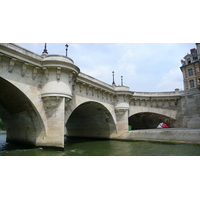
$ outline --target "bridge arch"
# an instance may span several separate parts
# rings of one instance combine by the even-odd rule
[[[129,124],[132,128],[132,130],[143,129],[152,129],[157,128],[157,127],[161,122],[166,123],[171,129],[172,127],[173,129],[175,120],[174,119],[164,115],[156,113],[148,112],[141,112],[133,115],[128,118]]]
[[[153,113],[166,116],[167,117],[171,118],[175,120],[176,119],[177,111],[177,110],[159,108],[151,107],[135,106],[130,106],[129,115],[129,117],[138,113]]]
[[[35,145],[37,139],[41,133],[45,133],[45,130],[43,122],[40,115],[35,107],[29,98],[21,90],[11,83],[5,79],[1,77],[0,78],[0,117],[3,121],[6,127],[7,133],[7,141],[10,142],[21,142],[23,143]]]
[[[72,113],[67,121],[66,126],[67,132],[67,136],[72,137],[84,137],[103,138],[110,138],[111,134],[117,132],[115,123],[112,115],[108,109],[103,105],[100,103],[92,101],[88,101],[79,105]]]

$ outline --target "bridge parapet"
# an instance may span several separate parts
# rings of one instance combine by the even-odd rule
[[[74,84],[75,86],[76,84],[77,83],[82,84],[84,86],[89,86],[89,88],[95,88],[96,90],[100,90],[106,92],[104,93],[109,93],[116,96],[119,95],[128,95],[130,96],[134,93],[129,90],[129,87],[125,86],[115,86],[111,85],[99,80],[92,77],[81,72],[80,72]]]
[[[88,85],[90,88],[94,88],[106,91],[107,92],[114,94],[114,90],[115,91],[113,86],[101,81],[90,76],[81,72],[80,72],[76,80],[76,82],[80,82],[80,83]]]
[[[19,46],[15,44],[11,43],[0,43],[0,45],[6,47],[6,49],[11,49],[15,51],[16,54],[17,52],[33,58],[39,60],[43,59],[42,58],[42,56],[30,51]]]
[[[146,97],[147,95],[147,97],[151,96],[152,97],[170,97],[168,96],[173,97],[181,96],[181,94],[179,90],[180,89],[175,89],[175,91],[163,92],[134,92],[134,96],[139,96],[143,97],[141,96]]]
[[[175,89],[175,91],[167,92],[134,92],[132,98],[131,97],[132,103],[131,101],[132,105],[139,106],[156,107],[165,108],[169,107],[173,107],[175,108],[177,104],[178,99],[180,99],[182,95],[178,89]]]

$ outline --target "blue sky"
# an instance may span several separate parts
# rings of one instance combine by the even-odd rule
[[[115,71],[115,83],[120,86],[121,82],[121,76],[123,76],[123,81],[124,85],[130,87],[130,90],[134,91],[151,92],[172,91],[176,88],[183,89],[183,80],[180,68],[181,64],[180,60],[188,53],[189,53],[191,48],[195,48],[195,43],[68,43],[69,46],[68,51],[68,55],[80,69],[82,72],[107,83],[112,85],[112,71]],[[49,54],[54,54],[65,55],[65,43],[47,43],[47,49]],[[44,43],[15,43],[38,54],[42,54],[44,47]]]

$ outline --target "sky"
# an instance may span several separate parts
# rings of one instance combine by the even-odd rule
[[[195,43],[67,43],[69,45],[68,50],[68,55],[74,62],[74,64],[80,68],[81,72],[85,73],[106,83],[112,84],[112,72],[115,71],[115,81],[116,85],[121,85],[121,76],[123,76],[123,85],[129,87],[131,91],[152,92],[174,91],[175,88],[184,89],[183,84],[183,77],[180,69],[181,63],[180,61],[191,49],[196,47]],[[66,55],[65,45],[66,43],[47,43],[47,49],[49,54]],[[44,43],[16,43],[16,44],[40,55],[42,54],[44,47]]]

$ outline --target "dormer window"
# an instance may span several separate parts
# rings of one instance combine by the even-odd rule
[[[188,75],[191,76],[193,75],[193,70],[192,69],[188,69]]]
[[[194,62],[198,60],[197,54],[197,50],[195,49],[194,49],[191,54],[192,54],[193,60]]]
[[[191,63],[191,59],[189,57],[187,60],[188,65],[189,64]]]

